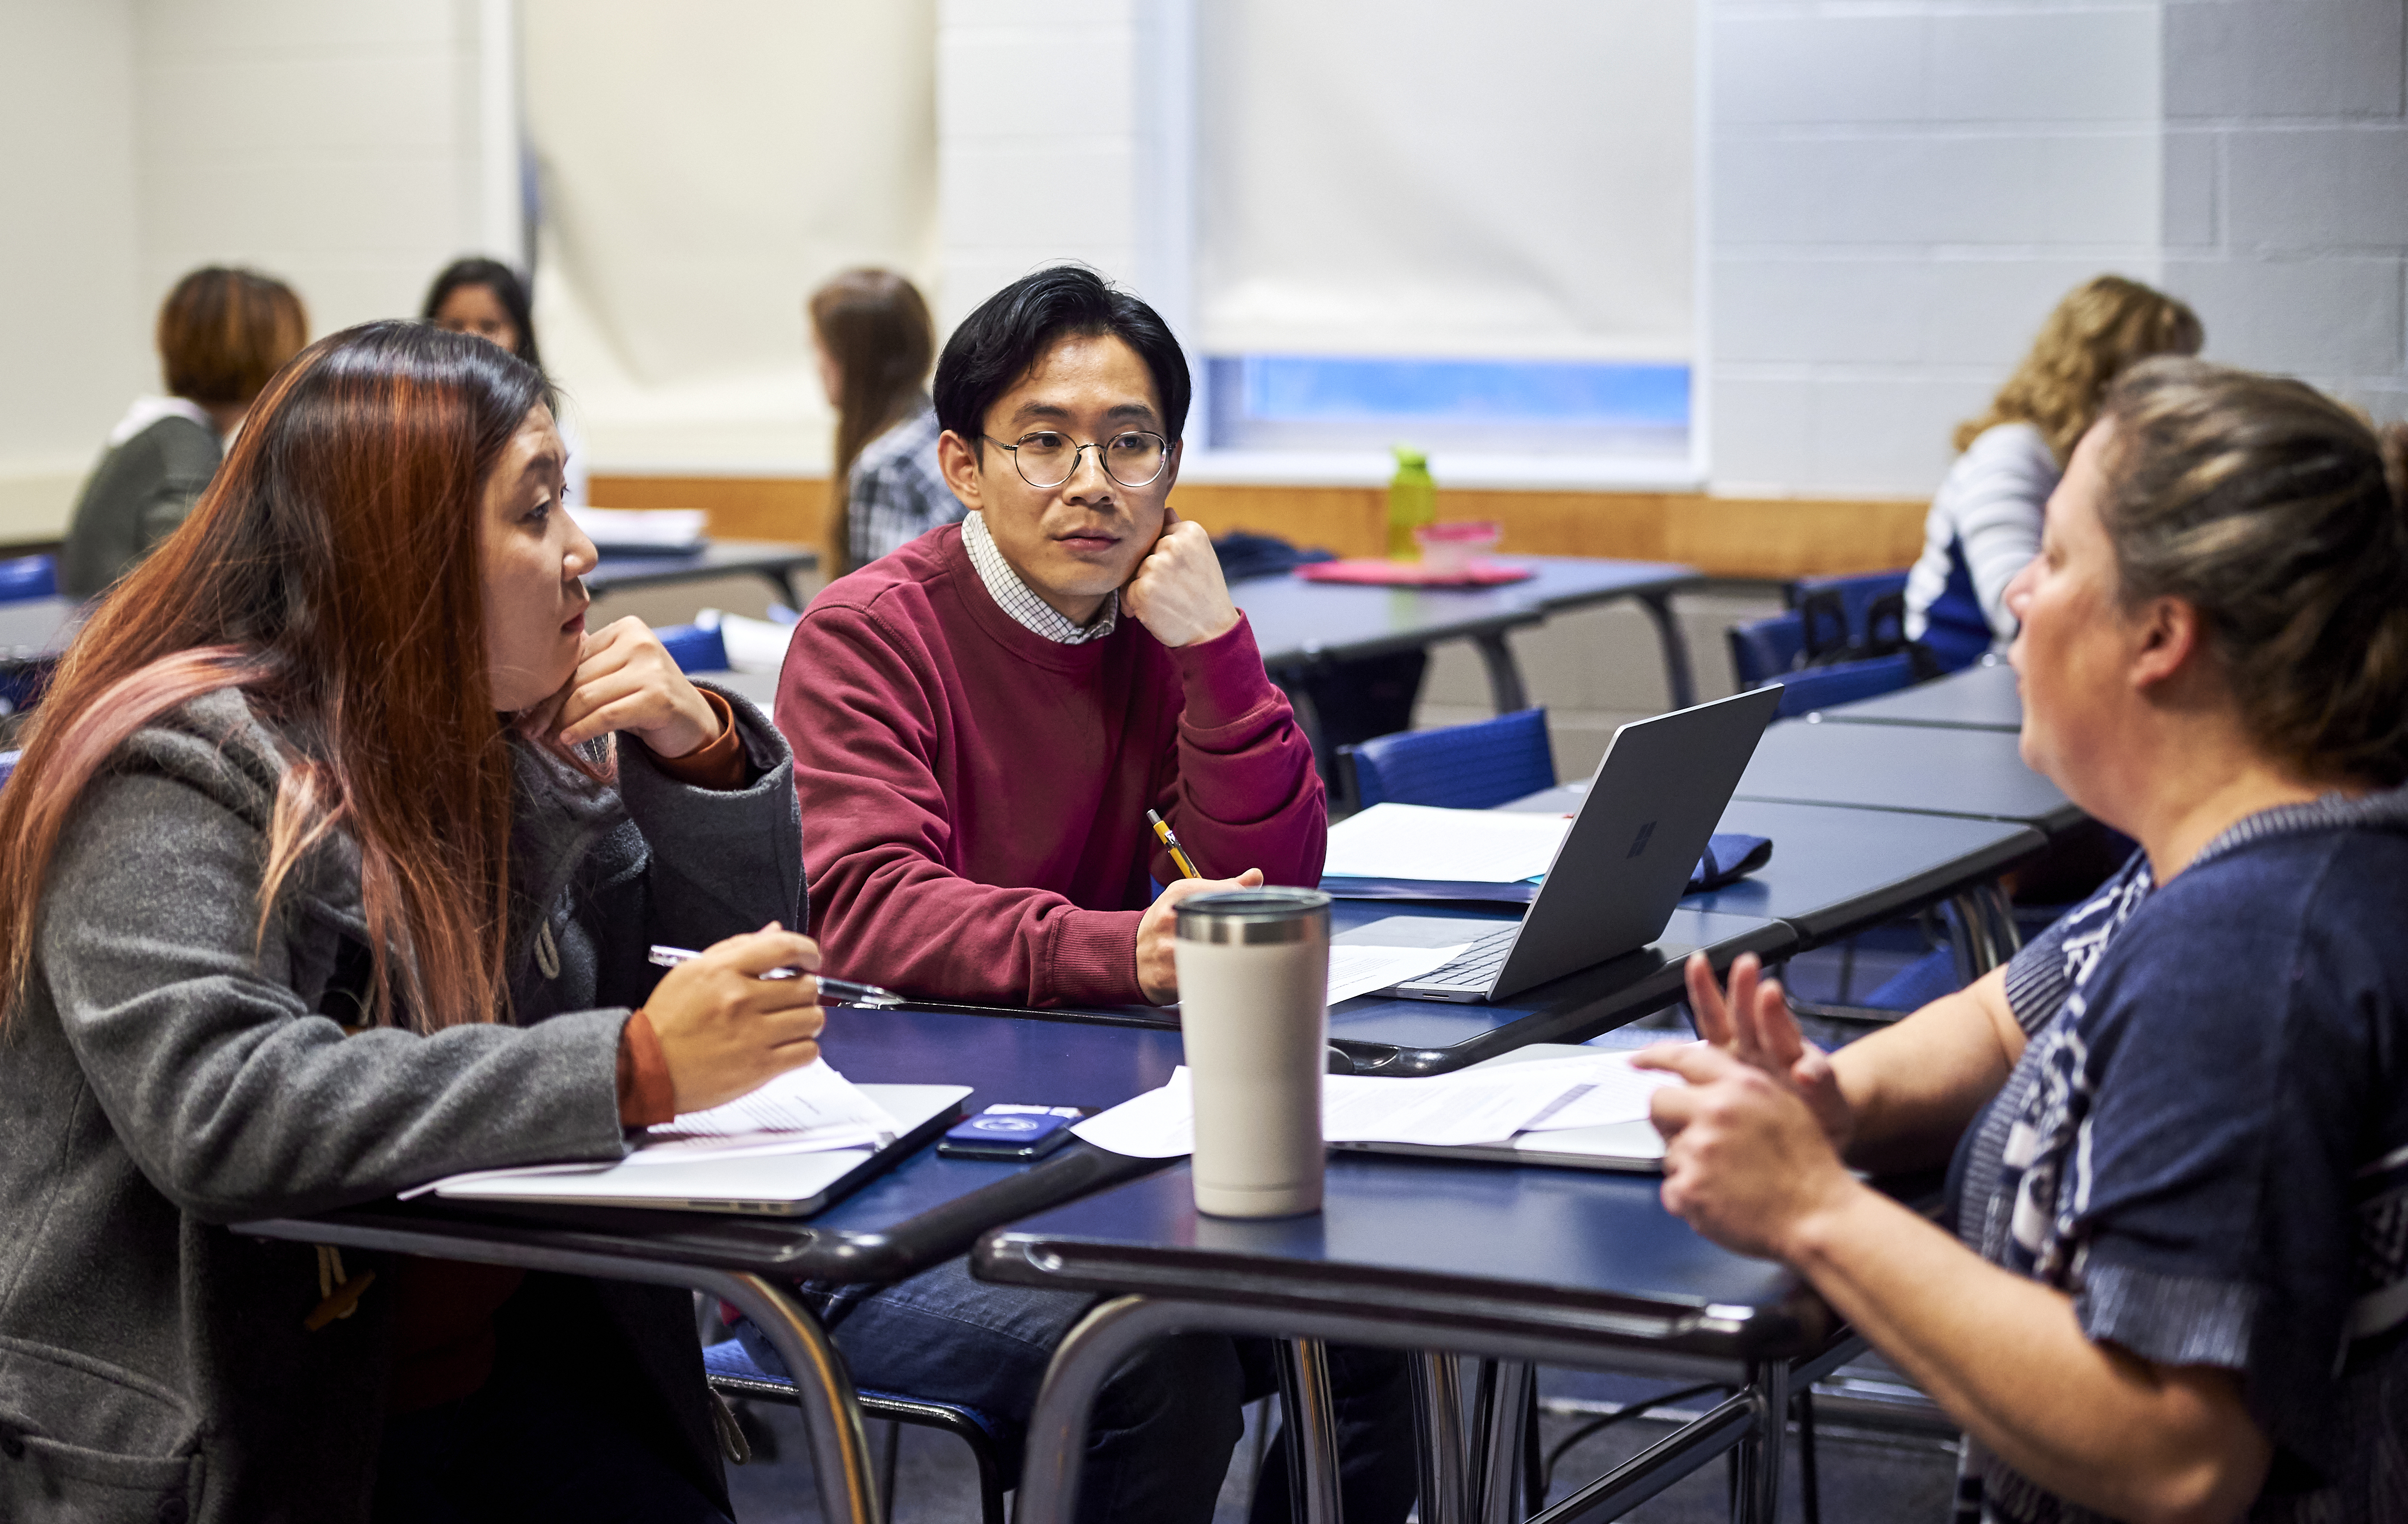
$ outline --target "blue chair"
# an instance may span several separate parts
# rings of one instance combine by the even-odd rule
[[[1981,606],[1963,551],[1961,540],[1952,539],[1950,547],[1950,574],[1942,591],[1926,611],[1927,627],[1922,640],[1943,674],[1970,666],[1991,648],[1996,637]]]
[[[983,1524],[1006,1524],[1004,1496],[1017,1482],[1017,1449],[1007,1423],[978,1409],[859,1389],[856,1392],[864,1417],[941,1431],[961,1439],[970,1449],[977,1468]],[[702,1350],[706,1375],[710,1387],[723,1397],[796,1403],[796,1388],[791,1380],[773,1375],[755,1364],[738,1339],[728,1339]],[[891,1460],[883,1489],[885,1505],[892,1517],[894,1487]]]
[[[48,553],[0,561],[0,603],[11,603],[57,596],[55,557]]]
[[[1357,809],[1386,802],[1472,809],[1488,808],[1554,786],[1556,780],[1543,708],[1529,708],[1486,720],[1434,730],[1393,734],[1340,749],[1350,762]]]
[[[1800,670],[1781,675],[1777,679],[1784,691],[1776,718],[1789,718],[1892,692],[1913,685],[1916,679],[1911,656],[1901,654]]]
[[[730,665],[723,634],[716,625],[687,624],[663,628],[655,632],[664,647],[683,672],[688,674],[725,672]]]
[[[1804,649],[1804,625],[1800,615],[1786,613],[1727,627],[1726,634],[1735,676],[1742,689],[1755,689],[1790,674],[1801,664]]]
[[[1881,639],[1903,640],[1904,592],[1909,573],[1900,571],[1799,578],[1786,588],[1788,607],[1807,618],[1810,650],[1819,651],[1836,646],[1869,644]]]
[[[0,785],[4,785],[12,774],[22,755],[22,750],[10,750],[0,753]]]

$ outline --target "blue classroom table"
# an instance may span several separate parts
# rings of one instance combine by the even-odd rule
[[[1031,1422],[1016,1517],[1030,1524],[1068,1519],[1086,1418],[1095,1392],[1133,1348],[1169,1332],[1210,1331],[1471,1354],[1517,1363],[1497,1374],[1486,1434],[1462,1434],[1449,1359],[1417,1358],[1425,1430],[1424,1518],[1521,1518],[1519,1459],[1526,1364],[1587,1365],[1728,1384],[1731,1400],[1559,1506],[1567,1517],[1614,1517],[1733,1446],[1742,1447],[1742,1517],[1775,1518],[1782,1433],[1791,1390],[1862,1350],[1807,1284],[1784,1266],[1733,1255],[1708,1243],[1661,1207],[1656,1177],[1593,1171],[1339,1154],[1329,1159],[1323,1212],[1273,1221],[1212,1218],[1197,1214],[1185,1163],[989,1232],[971,1256],[980,1279],[1120,1295],[1084,1318],[1058,1351]],[[1329,1474],[1334,1458],[1325,1446],[1316,1469]]]
[[[1891,693],[1816,712],[1814,718],[1827,722],[1928,726],[2019,732],[2022,724],[2022,705],[2014,673],[2003,659],[1986,655],[1976,664],[1951,675]]]
[[[1989,819],[2023,824],[2053,836],[2079,825],[2087,818],[2055,784],[2022,762],[2015,733],[1961,727],[1833,723],[1791,719],[1769,727],[1735,792],[1740,800],[1832,805]]]
[[[1527,707],[1526,690],[1504,634],[1571,609],[1625,598],[1638,601],[1656,628],[1673,708],[1695,703],[1695,688],[1686,643],[1669,604],[1672,593],[1702,584],[1702,574],[1684,564],[1573,557],[1502,556],[1488,559],[1534,572],[1526,581],[1482,589],[1389,587],[1309,582],[1292,574],[1246,579],[1231,585],[1231,595],[1253,626],[1266,666],[1275,677],[1302,676],[1325,662],[1426,648],[1452,639],[1470,639],[1481,652],[1498,713]]]
[[[983,1230],[1158,1167],[1076,1144],[1032,1166],[944,1159],[924,1146],[843,1200],[805,1219],[636,1209],[383,1200],[299,1218],[236,1223],[232,1231],[256,1236],[685,1287],[731,1301],[761,1326],[796,1375],[823,1518],[876,1524],[883,1518],[849,1374],[814,1319],[786,1289],[795,1278],[886,1282],[962,1253]],[[945,1081],[976,1085],[968,1108],[1006,1101],[1106,1106],[1164,1083],[1182,1057],[1176,1031],[1118,1030],[1062,1022],[1008,1021],[936,1011],[831,1011],[825,1051],[839,1070],[859,1082]]]

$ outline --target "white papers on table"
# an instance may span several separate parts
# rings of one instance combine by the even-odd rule
[[[631,549],[690,550],[703,544],[706,516],[701,509],[632,510],[573,506],[568,509],[571,519],[597,546]]]
[[[780,674],[794,632],[791,625],[707,608],[696,615],[695,623],[717,628],[721,634],[731,671],[773,676]]]
[[[1333,1143],[1384,1142],[1451,1147],[1502,1143],[1521,1132],[1574,1129],[1645,1119],[1653,1090],[1678,1078],[1631,1068],[1627,1051],[1601,1051],[1593,1055],[1483,1067],[1422,1079],[1326,1075],[1324,1079],[1324,1139]],[[1171,1158],[1193,1152],[1193,1102],[1189,1073],[1182,1065],[1167,1084],[1079,1124],[1073,1131],[1090,1144],[1132,1158]]]
[[[1347,999],[1383,990],[1433,972],[1460,955],[1469,944],[1435,947],[1408,947],[1333,944],[1330,948],[1328,1004],[1333,1006]]]
[[[1563,815],[1454,809],[1383,802],[1330,828],[1324,876],[1514,884],[1548,871],[1570,826]]]
[[[784,1074],[735,1101],[648,1128],[632,1152],[621,1160],[538,1165],[470,1172],[430,1182],[400,1193],[406,1201],[444,1187],[476,1182],[597,1173],[607,1170],[767,1155],[812,1153],[885,1146],[904,1130],[894,1115],[822,1060]]]
[[[798,1142],[801,1135],[845,1135],[845,1141],[823,1145],[831,1148],[890,1140],[902,1130],[893,1117],[822,1059],[782,1074],[743,1096],[708,1110],[686,1114],[647,1129],[646,1141],[703,1138],[747,1138],[772,1132]]]

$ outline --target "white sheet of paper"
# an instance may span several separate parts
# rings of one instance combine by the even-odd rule
[[[1384,1079],[1371,1076],[1334,1075],[1325,1077],[1324,1135],[1329,1142],[1396,1142],[1445,1147],[1505,1142],[1585,1082],[1573,1076],[1538,1077],[1514,1069],[1479,1075],[1460,1074],[1419,1079]]]
[[[1082,1140],[1111,1152],[1133,1158],[1159,1159],[1180,1157],[1193,1152],[1193,1106],[1187,1070],[1182,1065],[1164,1087],[1142,1093],[1073,1126],[1072,1132]]]
[[[1455,1146],[1502,1142],[1599,1086],[1601,1075],[1612,1078],[1608,1064],[1582,1062],[1511,1066],[1413,1079],[1334,1075],[1324,1077],[1324,1135],[1330,1142],[1391,1142]],[[1167,1084],[1077,1125],[1073,1132],[1091,1144],[1132,1158],[1172,1158],[1193,1152],[1193,1103],[1188,1072],[1182,1065]]]
[[[678,548],[692,547],[704,539],[706,513],[698,509],[632,510],[572,506],[567,510],[573,521],[595,542],[615,547]]]
[[[1640,1120],[1649,1117],[1651,1100],[1656,1089],[1684,1083],[1676,1075],[1630,1068],[1628,1053],[1614,1053],[1598,1058],[1521,1067],[1557,1069],[1581,1085],[1553,1108],[1525,1125],[1525,1132],[1552,1132]]]
[[[1346,999],[1377,991],[1430,973],[1460,955],[1469,944],[1431,948],[1382,947],[1333,944],[1330,950],[1328,1004],[1333,1006]]]
[[[669,1122],[646,1129],[647,1141],[698,1138],[752,1139],[753,1134],[782,1133],[795,1143],[806,1141],[796,1134],[842,1136],[845,1141],[822,1144],[825,1147],[859,1147],[866,1133],[891,1138],[902,1130],[893,1117],[822,1059],[797,1069],[785,1072],[743,1097],[707,1110],[681,1115]]]
[[[1330,828],[1323,873],[1330,876],[1514,884],[1547,871],[1569,829],[1570,819],[1558,815],[1454,809],[1383,802]]]

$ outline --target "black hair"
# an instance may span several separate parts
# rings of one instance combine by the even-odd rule
[[[541,371],[528,287],[509,265],[490,258],[472,256],[456,260],[438,273],[423,305],[422,320],[432,322],[451,293],[461,287],[477,286],[490,291],[509,316],[519,336],[515,355]]]
[[[1166,436],[1175,445],[1181,438],[1193,391],[1186,359],[1171,331],[1152,306],[1084,265],[1062,264],[1037,271],[1004,287],[975,309],[952,334],[938,362],[932,394],[939,424],[982,452],[984,416],[993,404],[1031,371],[1054,343],[1064,336],[1111,335],[1127,343],[1146,364],[1157,392]]]

